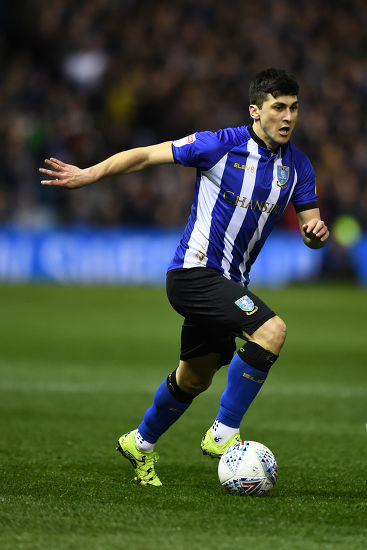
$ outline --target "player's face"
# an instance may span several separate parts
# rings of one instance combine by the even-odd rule
[[[261,109],[255,105],[250,105],[250,113],[254,121],[253,127],[256,134],[265,142],[267,146],[273,150],[277,149],[281,145],[285,144],[289,141],[297,120],[298,112],[298,100],[297,96],[290,96],[286,95],[275,98],[269,93],[267,98],[262,105]]]

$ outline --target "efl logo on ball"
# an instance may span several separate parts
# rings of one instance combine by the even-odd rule
[[[229,492],[240,495],[257,496],[262,496],[267,494],[272,489],[276,482],[278,475],[278,466],[275,458],[272,452],[264,445],[258,442],[252,441],[242,441],[231,446],[223,455],[220,460],[218,468],[218,475],[220,482]]]

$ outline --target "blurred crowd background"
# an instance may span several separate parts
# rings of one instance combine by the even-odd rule
[[[4,225],[46,227],[67,224],[95,224],[103,226],[139,225],[177,227],[185,224],[191,203],[194,183],[194,171],[180,167],[160,167],[98,184],[86,189],[70,192],[41,186],[38,168],[46,157],[53,156],[85,168],[123,149],[182,137],[195,131],[220,128],[248,123],[248,84],[257,72],[271,66],[286,68],[295,74],[300,84],[300,119],[292,141],[308,154],[316,170],[319,195],[323,214],[329,224],[341,214],[350,214],[367,230],[367,141],[365,137],[367,125],[367,12],[365,0],[255,0],[78,0],[54,0],[12,1],[0,0],[0,137],[0,222]],[[290,208],[282,220],[283,227],[295,227],[295,216]]]

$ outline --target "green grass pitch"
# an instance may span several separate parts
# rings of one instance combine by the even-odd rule
[[[0,546],[2,550],[110,550],[121,549],[146,550],[217,549],[326,550],[367,548],[367,454],[366,291],[348,286],[317,287],[311,286],[258,292],[288,324],[288,338],[281,357],[270,374],[261,394],[250,408],[241,427],[242,438],[258,440],[272,449],[279,463],[279,480],[271,494],[264,498],[235,497],[226,493],[217,482],[217,462],[201,455],[198,443],[215,416],[226,379],[226,367],[219,372],[212,386],[162,438],[156,448],[161,457],[157,467],[163,488],[142,488],[133,484],[131,465],[114,451],[118,436],[136,426],[160,381],[177,366],[180,325],[180,317],[170,308],[162,288],[104,288],[41,286],[0,286]]]

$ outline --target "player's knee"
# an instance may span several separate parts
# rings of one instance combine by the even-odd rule
[[[212,380],[212,376],[201,376],[194,372],[190,371],[185,371],[183,374],[181,371],[178,383],[181,390],[189,394],[196,396],[208,389],[211,384]]]
[[[172,373],[168,375],[166,381],[168,389],[173,396],[180,402],[187,403],[191,402],[196,395],[192,391],[188,391],[189,388],[180,384],[180,387],[177,382],[177,376],[176,378],[177,368]]]
[[[279,346],[280,349],[283,345],[285,341],[287,333],[287,328],[285,322],[279,317],[277,316],[272,319],[274,320],[271,329],[272,332],[271,337],[275,345]]]
[[[279,355],[281,349],[285,341],[287,332],[286,324],[284,322],[280,317],[276,316],[267,321],[258,329],[252,334],[253,341],[274,354]]]
[[[195,396],[206,390],[211,384],[213,377],[217,371],[218,367],[218,358],[209,356],[207,357],[190,359],[186,361],[180,360],[180,364],[177,370],[177,382],[180,389],[185,392]]]
[[[199,379],[191,377],[188,377],[180,380],[180,388],[185,392],[191,394],[195,396],[198,395],[208,389],[211,384],[211,380],[204,379]]]

